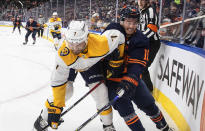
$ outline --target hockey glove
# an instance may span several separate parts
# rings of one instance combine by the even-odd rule
[[[58,30],[59,28],[58,24],[57,26],[56,24],[54,27],[55,30]]]
[[[30,31],[33,31],[33,27],[31,25],[29,28]]]
[[[61,123],[60,119],[61,117],[61,113],[63,109],[63,107],[59,108],[61,107],[57,107],[52,104],[54,103],[48,103],[48,102],[47,100],[46,105],[48,112],[48,125],[53,129],[57,129],[58,127]]]
[[[124,58],[122,57],[120,57],[120,51],[117,49],[115,49],[112,53],[105,58],[105,64],[106,64],[105,66],[107,74],[107,78],[114,77],[119,77],[120,73],[121,75],[124,69]]]
[[[111,61],[108,62],[107,67],[107,78],[109,78],[111,74],[111,77],[119,77],[119,74],[120,76],[123,72],[124,68],[124,63],[122,62],[124,62],[122,58],[121,60]]]
[[[125,92],[124,94],[129,95],[127,96],[132,97],[135,93],[135,91],[138,85],[139,85],[138,80],[139,80],[136,75],[132,74],[128,74],[124,76],[119,85],[119,87],[117,91],[118,96],[119,95],[121,91],[122,88]]]

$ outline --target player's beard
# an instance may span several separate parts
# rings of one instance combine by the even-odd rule
[[[81,50],[74,50],[76,51],[72,51],[74,55],[77,55],[81,53],[83,51]]]
[[[86,47],[86,46],[82,49],[76,50],[72,50],[72,51],[74,55],[78,55],[84,51]]]

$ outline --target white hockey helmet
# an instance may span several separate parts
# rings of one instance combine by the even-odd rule
[[[57,12],[53,12],[53,16],[57,16],[59,14]]]
[[[81,43],[85,41],[85,42],[87,41],[88,33],[88,27],[84,21],[71,21],[68,27],[66,32],[65,33],[66,40],[70,43],[77,44]]]
[[[94,17],[99,17],[99,13],[95,13],[91,16]]]

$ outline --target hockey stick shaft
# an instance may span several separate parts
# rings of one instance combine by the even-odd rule
[[[85,98],[98,87],[100,87],[98,86],[104,82],[105,81],[101,81],[97,84],[85,94],[77,101],[71,106],[62,113],[61,116],[63,116],[68,112],[80,102]],[[44,127],[42,131],[43,131],[49,127],[49,125],[48,125]]]
[[[39,29],[41,27],[31,27],[34,29]],[[28,27],[24,27],[22,28],[29,29],[29,27]]]
[[[98,116],[102,111],[110,106],[116,102],[114,101],[116,101],[122,96],[117,95],[116,97],[103,107],[99,110],[91,117],[78,127],[75,131],[79,131],[84,127],[92,120]]]
[[[104,82],[102,81],[101,81],[97,84],[84,95],[70,107],[66,110],[63,112],[61,116],[62,116],[72,109],[74,107],[85,98],[92,92],[102,83]]]

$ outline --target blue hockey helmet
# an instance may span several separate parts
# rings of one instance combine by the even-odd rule
[[[124,21],[125,18],[136,18],[138,22],[140,18],[140,13],[138,9],[137,8],[129,7],[124,7],[120,12],[120,17],[121,21]]]

